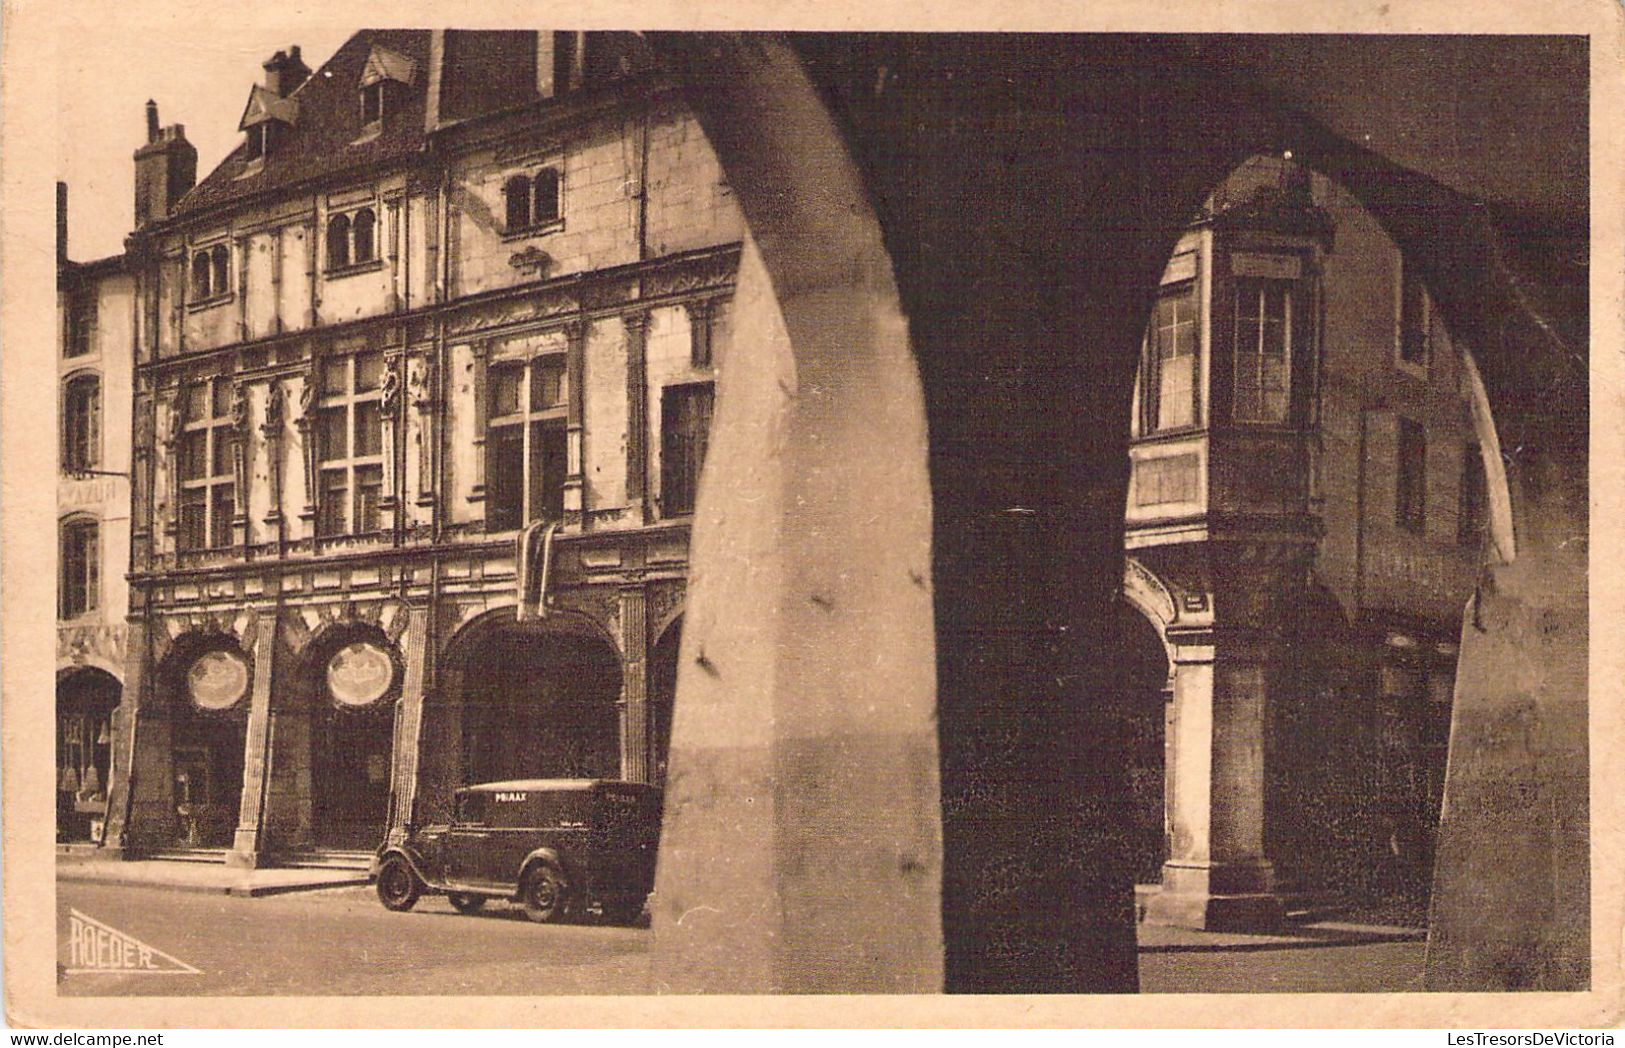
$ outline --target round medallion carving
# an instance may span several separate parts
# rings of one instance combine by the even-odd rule
[[[249,667],[245,659],[235,652],[221,649],[207,652],[197,658],[188,670],[186,677],[187,692],[192,703],[200,709],[211,711],[223,711],[232,708],[247,695],[250,676]]]
[[[326,674],[329,693],[339,706],[352,708],[368,706],[376,702],[389,692],[395,678],[395,664],[388,653],[375,644],[363,641],[350,644],[338,650],[328,662]]]

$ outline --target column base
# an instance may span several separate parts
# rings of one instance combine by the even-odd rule
[[[1146,899],[1144,913],[1145,923],[1224,932],[1268,932],[1278,929],[1284,921],[1285,909],[1279,896],[1275,894],[1273,870],[1268,861],[1255,863],[1222,864],[1169,863],[1164,866],[1162,888]]]
[[[267,864],[268,853],[259,848],[256,833],[249,831],[238,830],[232,848],[226,855],[226,865],[234,868],[255,869]]]

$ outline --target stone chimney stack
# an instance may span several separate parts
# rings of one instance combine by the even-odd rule
[[[287,52],[279,51],[263,64],[266,89],[279,97],[286,97],[299,87],[311,75],[311,70],[303,63],[299,45],[293,45]]]
[[[149,101],[147,105],[147,142],[135,152],[135,224],[137,228],[166,217],[177,202],[196,183],[197,151],[186,139],[183,124],[160,128],[156,103]]]

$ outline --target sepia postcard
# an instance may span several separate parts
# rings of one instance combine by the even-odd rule
[[[8,2],[3,56],[4,354],[0,359],[6,1014],[13,1027],[945,1026],[1614,1028],[1621,1021],[1620,656],[1610,639],[1619,578],[1625,9],[1615,3],[1151,4],[817,7],[591,4],[573,10],[424,2],[242,10],[181,0]]]

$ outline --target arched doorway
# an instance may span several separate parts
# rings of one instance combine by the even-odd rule
[[[111,719],[122,695],[122,684],[108,672],[94,667],[77,667],[57,675],[57,838],[60,843],[96,840],[96,827],[105,815],[111,745]]]
[[[161,679],[171,715],[172,758],[170,799],[174,818],[174,844],[190,848],[229,848],[239,821],[243,777],[245,740],[252,675],[252,662],[230,636],[221,635],[192,636],[177,642],[164,663]]]
[[[662,631],[649,656],[648,683],[650,702],[650,725],[652,782],[661,785],[665,783],[669,755],[683,617],[679,616]]]
[[[337,627],[312,640],[301,663],[298,684],[307,702],[310,738],[312,842],[322,849],[370,849],[376,847],[387,828],[395,703],[400,681],[400,660],[394,646],[377,626]]]
[[[591,619],[567,613],[520,623],[508,607],[474,620],[451,641],[441,693],[426,703],[423,752],[417,796],[421,818],[448,812],[453,789],[464,784],[526,778],[617,778],[620,773],[620,707],[622,676],[620,655],[606,635]]]

